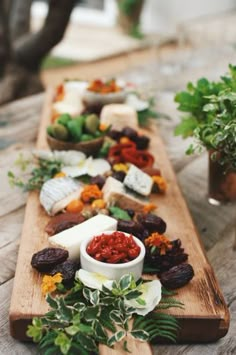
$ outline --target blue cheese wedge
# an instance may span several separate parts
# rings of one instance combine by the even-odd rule
[[[142,212],[144,207],[149,201],[145,198],[142,197],[138,198],[127,191],[123,183],[110,176],[110,177],[107,178],[102,190],[103,192],[103,197],[106,202],[108,206],[113,206],[115,205],[121,208],[126,209],[132,209],[137,212]]]
[[[69,253],[69,258],[73,260],[78,261],[80,253],[80,248],[81,242],[87,238],[98,235],[106,231],[113,231],[117,230],[117,220],[111,217],[102,214],[98,214],[82,223],[59,233],[51,237],[49,237],[49,241],[52,245],[66,249]]]
[[[153,184],[153,182],[152,178],[134,165],[131,165],[128,171],[124,180],[124,185],[130,189],[134,191],[143,196],[149,196],[151,192]]]

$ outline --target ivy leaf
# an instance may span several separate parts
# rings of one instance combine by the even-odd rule
[[[93,328],[94,328],[95,335],[99,341],[106,342],[108,337],[107,334],[106,330],[104,328],[100,323],[98,320],[95,320],[93,324]]]
[[[49,304],[52,309],[58,309],[58,304],[56,300],[48,293],[46,297],[46,300],[48,304]]]
[[[144,330],[132,330],[130,333],[132,336],[133,337],[136,339],[137,339],[141,341],[148,341],[150,336],[149,337],[149,333]]]
[[[120,342],[126,335],[126,332],[121,330],[117,332],[110,337],[107,342],[108,346],[112,347],[116,342]]]
[[[60,348],[60,350],[63,355],[67,355],[69,352],[71,345],[71,341],[65,333],[61,332],[60,332],[56,338],[55,341],[55,345],[59,346]]]
[[[126,274],[122,276],[119,281],[119,287],[120,287],[122,291],[124,291],[130,288],[131,284],[133,280],[133,276],[130,274]]]
[[[40,318],[33,318],[32,323],[32,325],[29,325],[28,328],[27,332],[27,336],[32,337],[34,342],[38,342],[42,339],[43,333],[43,326],[42,322]]]
[[[126,294],[125,293],[125,298],[128,300],[135,299],[139,297],[141,294],[142,296],[142,292],[137,290],[133,290],[131,291]]]
[[[101,312],[101,307],[99,306],[94,306],[90,307],[87,307],[84,311],[83,315],[85,319],[89,322],[91,322],[98,318],[100,316]]]
[[[80,333],[77,334],[75,339],[80,343],[82,347],[89,351],[96,351],[97,353],[97,346],[94,340],[91,336],[84,334],[80,332]]]
[[[58,298],[58,309],[60,313],[60,317],[61,319],[66,321],[70,321],[73,315],[72,313],[72,309],[68,306],[67,306],[63,297],[59,297],[61,298]]]
[[[93,333],[93,331],[92,327],[86,324],[81,323],[79,326],[80,330],[82,333],[91,334]]]
[[[98,290],[96,290],[91,293],[90,294],[90,302],[94,305],[98,305],[100,301],[100,291]]]
[[[115,310],[112,310],[109,315],[109,316],[111,320],[112,321],[116,324],[122,326],[123,326],[123,323],[124,321],[119,311]]]
[[[66,333],[69,335],[73,336],[79,332],[80,331],[80,327],[75,325],[71,325],[71,326],[65,328]]]
[[[131,219],[131,218],[128,213],[124,210],[118,207],[112,206],[114,207],[110,207],[109,210],[114,218],[123,220],[130,221]]]

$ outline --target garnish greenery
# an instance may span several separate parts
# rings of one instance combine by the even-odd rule
[[[78,354],[87,355],[92,352],[97,353],[99,344],[104,344],[112,348],[116,342],[122,342],[124,350],[129,351],[129,345],[125,335],[129,334],[136,339],[143,341],[155,341],[157,337],[165,338],[174,342],[179,327],[177,321],[173,316],[162,313],[161,310],[173,307],[178,307],[183,308],[182,303],[173,299],[173,293],[163,290],[163,296],[161,301],[156,308],[157,312],[152,311],[146,316],[141,316],[133,314],[135,309],[126,303],[127,300],[139,300],[141,303],[146,302],[140,297],[142,293],[139,289],[140,284],[143,280],[136,284],[131,274],[126,274],[118,282],[114,281],[111,290],[103,285],[101,290],[95,290],[85,286],[81,282],[77,280],[74,286],[66,296],[57,296],[53,298],[51,295],[47,295],[46,299],[51,309],[45,316],[33,319],[32,324],[28,328],[27,335],[39,344],[39,348],[42,353],[46,355],[53,354]],[[134,322],[129,322],[133,316]]]
[[[187,90],[177,93],[174,100],[179,104],[178,109],[186,114],[182,119],[181,123],[175,128],[175,135],[181,135],[185,138],[191,136],[195,137],[195,143],[190,145],[186,152],[187,154],[191,154],[197,151],[201,151],[203,147],[209,150],[217,151],[219,154],[213,155],[213,158],[218,159],[220,163],[234,169],[236,168],[236,142],[235,138],[236,130],[236,66],[229,65],[229,74],[221,77],[218,82],[211,82],[204,78],[197,81],[196,85],[189,83],[187,86]]]
[[[140,126],[144,126],[148,125],[150,119],[160,118],[161,116],[155,110],[155,101],[153,97],[152,97],[148,99],[148,104],[149,104],[148,108],[141,111],[137,111],[138,118],[138,122]]]
[[[128,221],[132,219],[131,218],[128,213],[128,212],[118,207],[114,206],[113,206],[109,208],[109,212],[111,213],[111,216],[117,219],[120,219]]]
[[[17,176],[11,171],[8,172],[8,178],[10,186],[16,186],[21,188],[25,191],[38,190],[42,187],[43,183],[50,179],[61,170],[61,163],[57,161],[50,161],[39,159],[37,164],[30,172],[26,172],[27,168],[33,162],[28,159],[24,159],[22,155],[19,155],[19,157],[15,163],[20,168],[22,172],[26,173],[20,176],[22,177]]]

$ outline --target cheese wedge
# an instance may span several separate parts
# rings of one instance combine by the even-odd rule
[[[117,180],[112,177],[108,177],[102,189],[103,195],[104,200],[107,202],[108,206],[112,206],[115,205],[121,208],[126,209],[132,209],[137,212],[143,212],[143,209],[145,205],[149,202],[147,199],[142,197],[138,198],[125,189],[125,187],[122,182],[121,182]]]
[[[138,129],[138,120],[136,111],[131,107],[125,104],[110,104],[104,106],[101,112],[101,116],[100,120],[102,124],[109,126],[111,125],[113,129],[115,129],[120,130],[127,126],[130,126],[134,128]]]
[[[102,214],[98,214],[82,223],[59,233],[51,237],[49,237],[49,241],[52,245],[66,249],[69,253],[69,259],[76,261],[80,260],[79,259],[80,251],[80,246],[82,241],[87,238],[98,235],[106,231],[113,231],[117,230],[117,220],[111,217]]]

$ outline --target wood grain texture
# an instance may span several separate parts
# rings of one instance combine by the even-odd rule
[[[185,305],[185,310],[174,309],[170,312],[180,319],[181,329],[178,335],[179,341],[213,341],[225,335],[229,325],[229,313],[211,267],[208,262],[189,212],[178,186],[176,179],[162,142],[157,131],[156,126],[152,125],[151,129],[148,133],[152,139],[150,150],[157,158],[158,163],[168,184],[168,190],[166,196],[156,195],[152,197],[159,207],[158,214],[168,223],[167,234],[171,239],[180,238],[189,256],[189,261],[193,266],[195,273],[194,279],[185,287],[178,291],[178,297]],[[25,327],[33,316],[42,315],[49,309],[40,291],[41,279],[40,274],[31,268],[30,261],[33,253],[48,245],[47,237],[44,232],[44,228],[49,218],[40,205],[37,192],[31,192],[27,204],[21,241],[10,310],[10,316],[11,334],[17,338],[23,340]],[[46,99],[37,142],[37,148],[47,148],[45,136],[45,129],[49,121],[53,91],[50,91]]]

